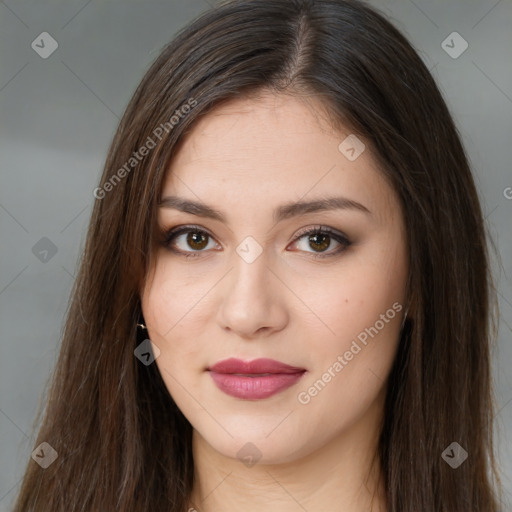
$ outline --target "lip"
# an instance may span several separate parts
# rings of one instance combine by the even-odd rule
[[[303,368],[291,366],[275,360],[264,358],[248,361],[244,361],[234,358],[230,358],[218,362],[206,369],[219,389],[230,396],[251,400],[264,399],[285,390],[295,384],[307,371]]]

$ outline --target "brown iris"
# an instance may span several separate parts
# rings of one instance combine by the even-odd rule
[[[309,236],[309,242],[315,244],[320,244],[319,250],[321,251],[326,249],[329,247],[329,243],[330,237],[331,236],[319,233],[318,234],[314,234]],[[317,242],[318,238],[322,240],[322,242]]]
[[[207,244],[207,235],[201,233],[195,232],[189,232],[187,236],[187,242],[192,249],[196,250],[200,250],[204,248]]]

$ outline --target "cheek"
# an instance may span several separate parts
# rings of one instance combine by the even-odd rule
[[[188,300],[186,296],[176,294],[179,285],[176,281],[162,278],[157,274],[155,278],[154,285],[143,300],[142,305],[148,331],[148,336],[161,352],[155,361],[168,392],[181,410],[188,411],[195,403],[190,403],[190,397],[185,390],[194,388],[193,375],[202,371],[202,361],[205,355],[204,349],[199,343],[201,329],[193,319],[195,310],[189,304],[192,300]]]
[[[312,310],[317,311],[322,323],[329,329],[324,329],[325,334],[322,338],[322,342],[314,346],[325,354],[348,350],[353,340],[359,338],[364,342],[366,332],[376,324],[379,331],[379,339],[393,339],[396,332],[395,325],[400,326],[403,313],[407,270],[402,251],[398,250],[381,251],[368,247],[367,251],[346,261],[344,265],[331,273],[329,279],[323,282],[323,294],[307,292],[308,300]]]
[[[187,377],[191,369],[201,368],[204,354],[199,343],[203,329],[197,317],[200,308],[196,307],[207,290],[206,284],[198,281],[194,284],[189,283],[173,269],[165,257],[159,259],[151,283],[144,291],[141,298],[142,308],[148,331],[148,335],[151,340],[160,350],[160,354],[156,360],[157,365],[169,391],[172,395],[179,383],[186,383]]]
[[[335,334],[331,334],[320,339],[314,338],[314,350],[309,350],[312,355],[310,362],[312,370],[297,391],[297,401],[310,420],[315,425],[315,417],[328,419],[329,423],[328,429],[334,431],[347,427],[365,414],[383,390],[388,375],[396,355],[403,313],[402,296],[386,288],[384,281],[379,282],[375,273],[374,286],[367,286],[355,279],[352,284],[346,283],[345,297],[341,300],[331,302],[328,309],[324,309],[326,315],[325,320],[331,327]]]
[[[174,347],[178,350],[189,350],[193,348],[194,340],[199,339],[203,326],[200,318],[204,316],[205,307],[208,303],[208,293],[212,286],[211,278],[207,273],[192,271],[184,272],[174,264],[172,259],[164,254],[159,257],[150,287],[145,290],[142,299],[142,305],[146,322],[152,340],[164,349]],[[174,340],[187,339],[187,344],[174,343]]]
[[[314,351],[310,350],[312,371],[299,390],[302,394],[298,401],[312,410],[318,408],[318,414],[331,403],[342,404],[343,414],[352,413],[356,416],[364,411],[380,392],[384,384],[395,357],[404,313],[405,288],[407,276],[405,253],[402,246],[386,244],[381,241],[358,252],[358,256],[346,260],[343,267],[331,274],[331,278],[324,283],[324,296],[318,295],[312,309],[320,311],[322,320],[329,328],[324,336],[314,338]]]

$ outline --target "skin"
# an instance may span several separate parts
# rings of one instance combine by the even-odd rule
[[[169,392],[192,425],[195,480],[190,506],[201,512],[237,510],[322,511],[335,509],[350,512],[386,511],[381,470],[377,460],[371,465],[376,450],[388,376],[395,356],[404,313],[408,257],[404,223],[398,199],[378,169],[368,147],[352,162],[337,147],[352,132],[332,129],[319,99],[266,93],[261,96],[227,101],[202,117],[181,144],[166,176],[161,197],[174,195],[208,204],[224,213],[229,224],[169,208],[160,207],[158,223],[162,231],[191,223],[212,235],[201,242],[199,257],[186,258],[161,245],[141,295],[142,308],[151,341],[161,350],[156,362]],[[308,370],[296,385],[261,401],[230,397],[217,388],[205,368],[230,356],[248,360],[266,357]],[[364,205],[371,214],[353,208],[309,213],[274,223],[272,210],[285,203],[340,195]],[[332,366],[364,329],[374,325],[396,302],[401,308],[367,344],[337,373]],[[332,238],[311,243],[306,235],[297,240],[300,229],[323,225],[345,234],[353,244],[336,254],[342,245]],[[263,252],[250,264],[235,249],[248,235],[255,239]],[[298,395],[314,385],[331,367],[331,379],[307,404],[299,402]],[[236,454],[248,441],[258,448],[245,448],[261,457],[254,466],[246,466]],[[197,245],[187,244],[187,234],[180,235],[171,243],[175,250],[198,254]],[[332,253],[324,259],[315,259],[315,254]]]

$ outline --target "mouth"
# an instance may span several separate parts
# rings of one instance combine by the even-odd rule
[[[303,368],[287,365],[281,362],[269,359],[258,359],[247,362],[233,358],[219,362],[206,369],[210,375],[217,387],[227,395],[246,400],[257,400],[269,397],[285,390],[297,383],[307,370]]]

